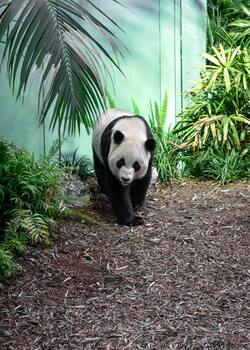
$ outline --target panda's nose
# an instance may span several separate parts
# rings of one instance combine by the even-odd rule
[[[122,177],[122,179],[121,177],[122,181],[127,182],[131,181],[129,180],[131,179],[127,178]]]

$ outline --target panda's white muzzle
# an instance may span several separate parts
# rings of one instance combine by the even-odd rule
[[[129,169],[125,167],[122,167],[119,172],[119,179],[121,183],[123,186],[127,186],[133,181],[134,173],[134,169]]]

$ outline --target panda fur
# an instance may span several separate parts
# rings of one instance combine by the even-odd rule
[[[93,130],[93,137],[92,142],[94,166],[97,179],[101,192],[106,194],[110,199],[112,207],[118,223],[124,225],[131,226],[143,224],[143,219],[134,213],[143,205],[148,187],[150,183],[152,167],[153,153],[155,146],[155,141],[152,136],[149,126],[144,118],[118,109],[111,108],[106,110],[100,114],[95,123]]]

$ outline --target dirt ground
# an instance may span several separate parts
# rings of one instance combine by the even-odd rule
[[[94,203],[88,209],[93,215],[102,217],[103,226],[68,220],[57,224],[53,231],[53,244],[48,248],[40,247],[32,248],[26,256],[19,259],[24,271],[10,281],[0,293],[0,349],[22,350],[27,349],[108,349],[141,349],[145,350],[158,349],[250,349],[250,209],[250,183],[244,183],[223,187],[210,183],[199,183],[189,182],[166,188],[151,187],[143,214],[146,224],[132,229],[115,225],[109,206],[103,204],[102,208]]]

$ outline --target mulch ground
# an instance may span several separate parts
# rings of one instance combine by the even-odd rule
[[[143,214],[146,224],[132,229],[115,225],[109,206],[103,204],[102,209],[94,203],[87,209],[94,215],[99,215],[105,224],[97,225],[69,220],[57,224],[53,230],[53,243],[49,248],[40,247],[32,248],[26,256],[19,259],[23,267],[23,273],[10,280],[0,293],[0,349],[43,349],[146,349],[250,349],[250,251],[249,247],[250,221],[250,184],[244,183],[222,187],[209,183],[195,183],[189,182],[166,188],[151,187]]]

